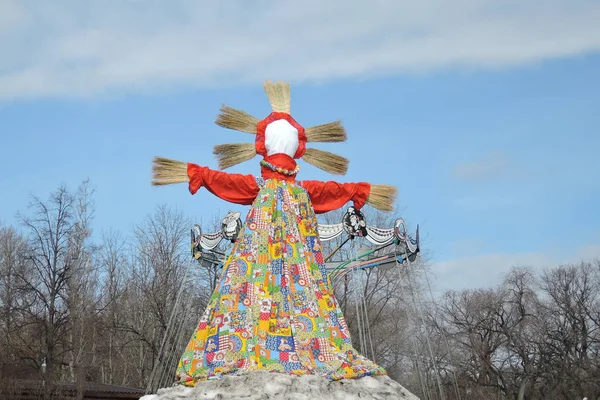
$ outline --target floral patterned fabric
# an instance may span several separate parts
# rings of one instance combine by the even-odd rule
[[[259,370],[295,374],[318,374],[334,380],[386,374],[383,369],[361,355],[353,348],[346,323],[335,298],[325,270],[323,257],[317,231],[317,220],[306,190],[294,182],[258,178],[259,193],[251,207],[239,237],[225,263],[222,275],[203,315],[178,365],[177,378],[181,384],[192,386],[198,381],[217,377],[223,374],[240,374],[253,370]]]

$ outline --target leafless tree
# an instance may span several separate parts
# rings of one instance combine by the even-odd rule
[[[176,361],[172,355],[178,352],[179,338],[187,331],[181,325],[190,324],[190,317],[185,316],[194,298],[194,293],[186,283],[196,273],[189,254],[189,229],[192,225],[181,213],[162,206],[152,215],[136,228],[134,241],[127,270],[124,276],[127,284],[120,298],[120,316],[115,321],[115,328],[129,337],[133,345],[129,349],[130,358],[124,359],[129,369],[137,372],[135,384],[144,387],[150,378],[162,383],[168,373],[170,380],[174,379],[172,366]]]
[[[99,358],[99,371],[102,382],[122,385],[130,383],[130,372],[127,368],[128,364],[122,359],[130,354],[126,351],[127,339],[123,333],[117,329],[120,319],[125,316],[123,312],[124,295],[126,288],[125,274],[128,269],[128,250],[126,241],[118,231],[108,230],[102,234],[99,248],[95,259],[101,280],[101,295],[103,312],[98,316],[98,336],[102,338],[99,342],[95,352]]]
[[[59,373],[57,367],[63,363],[64,339],[67,335],[68,327],[67,287],[74,261],[71,251],[71,242],[76,230],[74,207],[75,198],[63,185],[52,194],[48,202],[34,196],[30,205],[31,216],[22,216],[21,220],[28,234],[28,242],[27,259],[33,268],[33,275],[20,277],[28,290],[35,295],[35,302],[27,310],[30,314],[28,319],[35,325],[35,329],[42,334],[40,343],[31,343],[31,346],[38,347],[33,362],[41,364],[42,358],[45,360],[49,377]]]
[[[26,239],[11,227],[0,227],[0,234],[0,358],[0,364],[17,362],[20,355],[19,349],[23,344],[19,339],[18,328],[23,325],[22,312],[26,307],[30,299],[23,291],[23,287],[20,277],[28,276],[27,265],[23,256],[27,249]]]
[[[545,299],[542,305],[542,327],[546,334],[539,346],[540,356],[545,364],[552,367],[544,374],[544,386],[541,390],[548,394],[569,397],[575,396],[593,398],[600,398],[600,371],[599,366],[600,322],[598,318],[600,309],[599,296],[600,287],[599,262],[560,267],[546,272],[541,277],[541,289]]]
[[[16,330],[23,347],[19,358],[30,361],[38,370],[44,362],[46,366],[46,376],[49,381],[62,378],[63,372],[73,377],[83,354],[84,342],[85,311],[93,304],[93,291],[88,285],[95,280],[89,275],[93,267],[90,261],[91,253],[87,248],[86,240],[89,235],[89,222],[94,212],[90,204],[92,192],[88,182],[84,182],[76,193],[71,193],[65,186],[61,186],[45,201],[33,195],[28,215],[19,215],[25,229],[26,243],[20,246],[20,263],[28,264],[26,269],[20,268],[9,278],[17,282],[23,299],[27,299],[13,315],[21,315],[22,321]]]

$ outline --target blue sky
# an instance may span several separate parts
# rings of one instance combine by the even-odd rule
[[[587,2],[549,1],[544,11],[527,2],[460,2],[445,11],[443,2],[429,1],[418,7],[407,2],[375,2],[377,11],[349,7],[346,1],[329,5],[320,12],[338,15],[333,28],[324,23],[323,16],[302,6],[263,2],[264,8],[245,11],[255,14],[255,23],[242,23],[243,9],[208,7],[199,11],[192,2],[152,3],[145,8],[139,0],[112,4],[112,11],[90,1],[100,12],[95,16],[68,0],[51,11],[10,1],[0,4],[0,49],[10,56],[0,59],[0,188],[0,221],[14,225],[16,211],[26,212],[30,193],[45,197],[63,182],[72,188],[88,177],[96,188],[96,233],[111,227],[127,232],[160,204],[169,204],[198,219],[243,207],[231,206],[204,191],[192,197],[184,185],[155,188],[150,186],[151,158],[158,155],[217,167],[211,148],[217,144],[251,141],[251,135],[222,129],[213,123],[221,103],[233,106],[261,118],[271,111],[262,89],[262,79],[289,79],[292,84],[292,114],[304,127],[341,119],[348,132],[348,143],[315,146],[350,158],[349,174],[339,179],[302,162],[299,179],[328,179],[393,184],[400,190],[397,206],[411,227],[420,224],[438,288],[460,288],[493,284],[511,265],[524,264],[539,268],[600,256],[600,213],[596,210],[600,193],[599,129],[600,51],[600,6]],[[308,29],[279,22],[281,15],[301,15],[319,29]],[[233,168],[230,172],[259,173],[258,158]],[[287,28],[274,37],[264,24]],[[212,26],[215,40],[201,35]],[[143,15],[126,24],[125,16]],[[536,16],[535,23],[525,17]]]

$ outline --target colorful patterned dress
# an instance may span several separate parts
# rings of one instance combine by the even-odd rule
[[[346,183],[309,181],[299,182],[293,177],[263,167],[261,179],[246,175],[227,174],[189,163],[190,191],[194,193],[202,186],[223,199],[241,204],[252,204],[239,237],[225,263],[222,275],[203,315],[178,365],[177,378],[179,383],[193,387],[197,381],[218,377],[225,374],[240,374],[254,370],[262,370],[300,375],[305,374],[317,374],[333,380],[385,374],[384,369],[362,356],[353,348],[347,325],[335,297],[325,270],[315,212],[323,212],[340,207],[351,200],[360,208],[366,200],[369,188],[367,183]],[[289,157],[283,160],[278,162],[295,167],[295,162]]]

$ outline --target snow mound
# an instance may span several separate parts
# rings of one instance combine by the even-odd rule
[[[420,400],[399,384],[387,376],[368,377],[347,380],[331,381],[319,376],[311,375],[298,376],[257,371],[239,376],[226,376],[220,379],[200,382],[195,387],[191,388],[178,385],[170,388],[159,389],[157,394],[143,396],[140,400],[167,400],[244,399],[248,400],[263,399],[302,400],[318,399],[325,400],[340,400],[369,399],[386,400],[390,399],[411,400]]]

